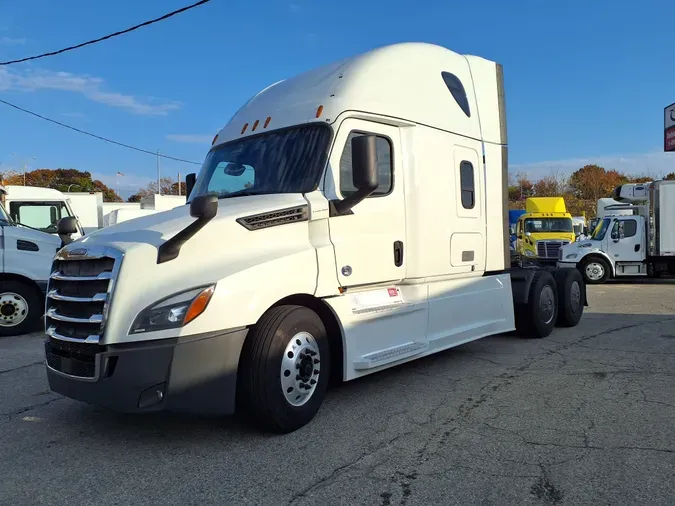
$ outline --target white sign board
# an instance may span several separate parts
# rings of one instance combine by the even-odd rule
[[[668,106],[664,109],[664,151],[668,152],[669,151],[675,152],[675,103]]]

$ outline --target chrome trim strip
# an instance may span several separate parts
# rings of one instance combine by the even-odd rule
[[[94,377],[89,377],[77,376],[65,373],[56,369],[52,368],[45,359],[45,364],[47,369],[57,375],[71,379],[79,381],[90,382],[97,382],[99,379],[99,361],[95,359],[94,368]]]
[[[74,338],[67,336],[62,335],[56,332],[55,327],[52,326],[47,329],[46,334],[49,337],[57,340],[76,343],[95,344],[99,343],[100,336],[96,335],[91,335],[84,339]]]
[[[55,289],[49,292],[47,296],[54,300],[69,302],[80,302],[84,303],[97,302],[104,302],[107,298],[107,293],[99,293],[90,298],[86,297],[79,297],[67,296],[59,294],[57,290]]]
[[[112,279],[112,272],[104,272],[96,276],[66,276],[58,271],[51,274],[50,278],[59,281],[72,281],[76,282],[85,281],[89,281],[108,280]]]
[[[103,314],[95,314],[91,316],[87,319],[83,318],[69,317],[70,316],[61,315],[57,313],[55,308],[48,308],[46,315],[47,317],[55,320],[64,322],[73,323],[93,324],[102,323],[103,319]]]

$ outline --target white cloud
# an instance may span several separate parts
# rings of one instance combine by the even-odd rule
[[[150,98],[144,101],[132,95],[103,90],[104,79],[87,75],[78,75],[67,72],[56,72],[45,70],[28,70],[20,72],[0,68],[0,91],[8,91],[12,90],[27,91],[54,90],[78,93],[95,102],[101,103],[114,107],[124,109],[135,114],[142,115],[163,116],[181,107],[180,102],[171,102],[159,103],[158,99]]]
[[[522,164],[511,164],[508,171],[513,174],[519,172],[526,173],[531,179],[538,179],[549,175],[553,172],[569,174],[588,164],[595,164],[610,170],[612,169],[636,176],[651,176],[657,178],[675,170],[675,153],[667,153],[660,151],[651,151],[653,152],[619,155],[605,155],[601,156],[538,162]]]
[[[28,42],[26,38],[15,38],[3,36],[4,37],[0,37],[0,45],[24,45]]]
[[[214,135],[188,134],[171,134],[166,136],[167,139],[176,142],[182,143],[203,144],[209,144],[212,142]]]

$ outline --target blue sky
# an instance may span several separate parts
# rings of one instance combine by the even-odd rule
[[[472,2],[378,0],[327,2],[307,0],[240,2],[214,0],[203,6],[150,27],[75,51],[27,63],[0,67],[0,98],[60,121],[127,143],[201,163],[215,134],[246,99],[265,86],[310,68],[384,44],[405,41],[424,41],[495,60],[505,67],[511,172],[522,170],[535,179],[557,169],[569,171],[591,162],[639,174],[675,171],[675,154],[662,154],[663,107],[675,101],[675,70],[671,29],[672,0],[612,1],[489,0]],[[0,0],[0,61],[53,50],[116,31],[187,5],[193,0],[119,0],[112,2],[33,0]],[[3,171],[28,159],[29,167],[70,167],[89,171],[114,186],[117,170],[127,175],[117,183],[124,196],[156,177],[156,158],[103,143],[0,105],[0,159]],[[173,176],[199,168],[163,159],[162,173]]]

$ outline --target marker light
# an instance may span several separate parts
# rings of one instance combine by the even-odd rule
[[[192,302],[189,307],[185,316],[183,326],[196,318],[203,313],[207,306],[214,292],[214,286],[210,286],[202,291]]]
[[[242,133],[243,135],[248,127],[248,123],[245,123],[241,131],[241,135]]]
[[[316,114],[316,118],[318,118],[322,115],[323,109],[323,105],[320,105],[317,109]]]
[[[253,128],[252,126],[252,131],[255,131],[256,130],[259,123],[259,120],[256,120],[254,123]]]
[[[264,124],[264,128],[268,128],[267,127],[269,124],[271,120],[271,117],[267,117],[267,118]]]

